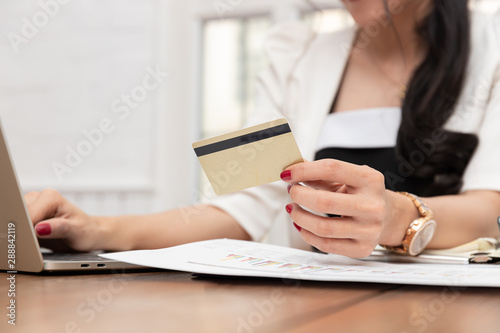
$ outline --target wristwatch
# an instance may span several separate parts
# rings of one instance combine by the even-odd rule
[[[407,230],[400,246],[389,246],[381,245],[385,248],[396,253],[415,256],[421,253],[426,247],[433,237],[436,227],[436,223],[433,217],[433,213],[425,204],[422,199],[415,195],[405,192],[399,192],[399,193],[408,197],[413,201],[421,217],[412,222]]]

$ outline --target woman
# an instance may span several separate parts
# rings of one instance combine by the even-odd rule
[[[96,249],[123,250],[165,247],[210,238],[260,239],[285,206],[295,227],[291,245],[300,247],[307,243],[322,251],[354,257],[367,257],[378,243],[401,250],[401,245],[408,241],[410,222],[424,218],[427,223],[431,215],[416,208],[422,200],[432,210],[437,226],[428,248],[448,248],[482,237],[499,237],[496,218],[500,213],[500,150],[496,145],[500,140],[500,84],[500,46],[498,18],[469,13],[467,0],[343,0],[358,27],[332,34],[315,36],[299,24],[285,25],[271,33],[267,46],[271,69],[260,77],[261,98],[252,122],[265,122],[272,116],[287,117],[305,158],[314,161],[292,165],[280,175],[284,182],[267,185],[216,198],[207,204],[152,215],[105,218],[88,216],[52,190],[28,194],[26,199],[37,234],[42,241],[58,239],[75,250],[84,251]],[[420,199],[396,191],[408,191],[424,197]]]

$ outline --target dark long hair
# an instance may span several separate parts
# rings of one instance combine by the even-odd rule
[[[462,185],[462,176],[478,144],[477,135],[454,132],[442,129],[444,124],[450,117],[457,106],[457,102],[462,91],[470,52],[470,23],[468,5],[468,0],[433,0],[433,7],[428,15],[418,28],[417,32],[427,44],[428,51],[425,58],[415,71],[410,81],[402,109],[402,120],[397,139],[396,154],[409,161],[414,153],[422,150],[422,144],[426,143],[429,151],[425,154],[422,162],[415,165],[412,177],[430,180],[431,184],[421,195],[432,196],[458,193]],[[439,138],[445,138],[444,142],[435,139],[436,129],[441,131]]]

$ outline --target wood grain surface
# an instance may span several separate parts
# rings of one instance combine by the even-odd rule
[[[81,332],[234,332],[242,333],[265,332],[415,332],[500,332],[500,289],[402,286],[395,285],[315,282],[273,279],[206,277],[194,277],[188,273],[164,271],[160,272],[57,276],[16,274],[16,326],[7,324],[8,287],[7,274],[2,273],[0,283],[1,319],[0,332],[72,333]]]

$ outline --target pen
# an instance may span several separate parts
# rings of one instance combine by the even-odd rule
[[[379,250],[375,249],[371,255],[362,259],[362,260],[373,261],[378,261],[392,263],[390,262],[409,263],[417,263],[440,264],[469,264],[470,262],[468,257],[460,256],[438,255],[421,254],[417,256],[411,256],[396,254],[390,252],[386,250]]]

